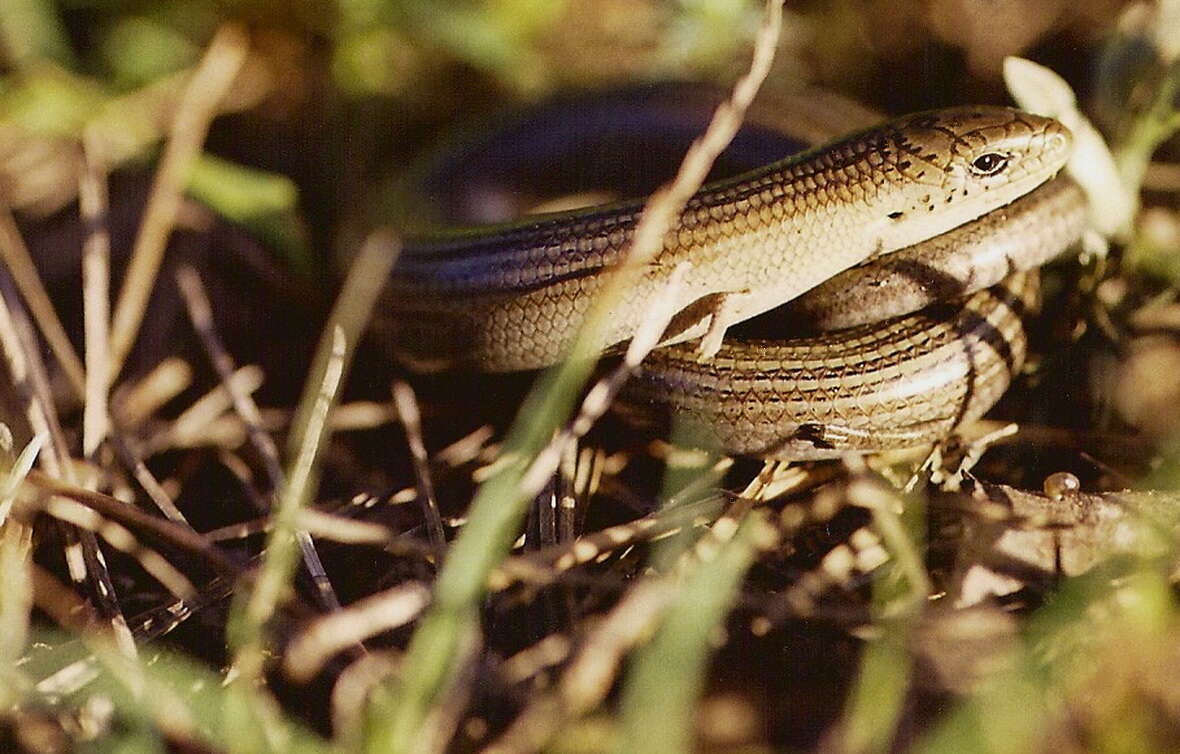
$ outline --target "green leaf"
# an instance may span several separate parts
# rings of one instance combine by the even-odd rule
[[[165,75],[196,63],[200,53],[199,48],[177,29],[153,19],[141,16],[131,16],[117,20],[108,31],[101,43],[100,54],[113,75],[115,85],[121,88],[129,88],[145,85]]]
[[[311,269],[311,259],[304,228],[298,213],[298,191],[293,181],[285,176],[239,165],[204,153],[198,159],[189,175],[188,190],[193,197],[206,204],[231,221],[242,226],[283,254],[293,268],[306,273]]]
[[[13,66],[20,68],[48,61],[68,67],[74,63],[74,55],[51,0],[5,0],[0,6],[0,53],[4,54],[0,62],[5,60]]]

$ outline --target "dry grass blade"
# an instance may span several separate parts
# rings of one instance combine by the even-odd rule
[[[250,394],[261,387],[264,377],[261,368],[254,365],[245,365],[234,372],[229,381],[229,388],[224,381],[194,401],[175,419],[142,441],[142,453],[149,455],[177,447],[189,447],[200,444],[203,437],[216,420],[234,404],[231,391]]]
[[[429,603],[431,593],[422,583],[408,582],[358,601],[337,613],[317,619],[290,642],[283,663],[287,674],[297,682],[308,682],[329,658],[340,651],[382,632],[405,625],[414,620]]]
[[[388,403],[369,401],[356,401],[340,405],[334,409],[330,418],[330,426],[336,431],[359,431],[370,430],[397,421],[396,409]]]
[[[260,454],[271,484],[276,490],[282,483],[283,475],[277,447],[270,435],[264,430],[261,413],[248,392],[240,389],[240,385],[232,379],[236,369],[236,365],[217,334],[210,302],[197,272],[191,266],[185,265],[176,272],[176,281],[192,323],[232,405],[244,424],[251,441]]]
[[[284,479],[277,446],[264,428],[261,413],[248,392],[237,388],[234,380],[235,364],[216,331],[211,305],[197,272],[186,264],[177,271],[176,280],[190,318],[233,406],[234,410],[245,426],[248,437],[262,459],[272,490],[277,491],[283,487]],[[306,570],[316,586],[319,599],[324,607],[330,610],[339,609],[339,601],[331,584],[311,537],[302,530],[296,532]]]
[[[537,456],[521,482],[521,494],[526,497],[536,497],[557,469],[566,450],[578,439],[584,436],[605,413],[627,380],[632,376],[648,353],[654,348],[676,312],[674,307],[683,286],[683,280],[688,268],[687,263],[682,263],[673,270],[666,285],[654,298],[627,350],[622,363],[608,375],[597,382],[586,395],[576,416]]]
[[[218,106],[228,91],[246,58],[249,40],[244,29],[234,24],[227,24],[218,30],[187,87],[178,107],[137,236],[131,259],[114,312],[110,342],[110,372],[107,378],[113,382],[135,342],[181,202],[183,189],[193,162],[198,156]]]
[[[10,522],[0,528],[0,703],[11,704],[17,703],[21,678],[17,677],[17,664],[25,650],[29,632],[33,600],[33,593],[30,570],[32,563],[32,529],[16,522]]]
[[[405,430],[414,468],[419,500],[422,508],[430,543],[441,551],[446,543],[445,536],[428,464],[428,457],[422,434],[420,414],[413,390],[408,384],[402,381],[396,381],[393,386],[393,396],[398,415]]]
[[[197,590],[188,578],[158,553],[139,544],[129,530],[121,525],[105,519],[90,508],[61,496],[48,499],[44,511],[57,519],[100,536],[115,549],[137,560],[146,572],[178,598],[188,599],[194,596]]]
[[[710,535],[701,539],[711,541],[711,547],[694,549],[696,563],[685,572],[654,637],[634,656],[622,694],[621,707],[623,711],[620,750],[675,753],[691,750],[695,735],[694,722],[697,702],[705,686],[705,672],[711,651],[710,639],[722,625],[746,573],[759,553],[777,545],[777,534],[763,516],[756,513],[747,517],[722,539]],[[734,507],[745,508],[745,502],[738,501]]]
[[[678,599],[677,574],[668,578],[647,580],[632,588],[591,636],[563,674],[556,692],[539,696],[529,705],[492,749],[510,751],[534,751],[541,748],[562,724],[593,709],[604,700],[612,685],[624,655],[644,638],[661,619],[666,609]],[[553,561],[563,570],[573,560],[595,558],[604,545],[619,546],[634,540],[640,534],[649,537],[670,531],[697,519],[710,517],[723,508],[722,498],[715,498],[688,506],[661,512],[635,522],[599,532],[574,544],[565,555]],[[783,474],[780,464],[771,463],[715,525],[707,546],[699,543],[677,571],[684,574],[699,569],[722,552],[737,533],[741,518],[753,503],[761,499],[781,476],[789,476],[796,484],[805,481],[795,474]],[[744,572],[754,550],[749,546],[759,540],[758,548],[766,548],[775,537],[765,521],[759,521],[751,535],[753,539],[737,548],[738,555],[730,572]],[[694,591],[690,601],[695,618],[701,592]],[[724,605],[731,590],[717,590],[718,604]]]
[[[343,375],[346,347],[343,330],[338,325],[334,328],[332,352],[325,366],[318,395],[308,414],[302,446],[292,465],[292,472],[281,492],[275,516],[275,524],[268,542],[266,557],[254,588],[246,599],[241,610],[245,624],[244,639],[235,652],[235,666],[245,681],[253,683],[260,679],[263,670],[265,647],[262,627],[273,615],[290,585],[292,543],[295,539],[298,511],[309,495],[319,450],[319,441],[323,434],[330,405],[338,392]]]
[[[768,492],[774,489],[776,481],[782,483],[782,480],[798,481],[800,477],[787,462],[769,460],[764,462],[762,469],[711,527],[707,535],[699,539],[694,548],[694,554],[700,559],[707,559],[706,551],[710,551],[733,538],[746,515],[754,506],[765,501]]]
[[[484,425],[439,451],[435,455],[436,462],[452,467],[456,467],[476,461],[483,455],[489,454],[488,445],[495,433],[492,427],[488,425]]]
[[[570,637],[560,634],[550,634],[536,643],[505,659],[497,669],[497,675],[505,684],[515,684],[524,682],[535,677],[543,670],[565,661],[569,656],[573,647],[573,643]]]
[[[366,240],[351,268],[331,313],[294,421],[291,435],[292,461],[274,513],[274,527],[267,543],[267,551],[255,588],[240,602],[235,611],[239,628],[234,663],[246,683],[252,683],[260,677],[265,657],[264,623],[270,618],[289,588],[293,565],[291,546],[296,540],[300,510],[314,493],[320,454],[330,435],[327,419],[338,398],[338,390],[346,374],[353,352],[386,278],[400,250],[399,239],[387,233],[375,233]]]
[[[329,316],[329,324],[320,340],[312,372],[306,384],[295,416],[292,421],[287,451],[291,459],[301,450],[309,414],[314,406],[335,341],[335,328],[340,327],[346,336],[344,366],[347,371],[354,349],[371,316],[372,309],[401,250],[401,240],[389,230],[381,230],[371,234],[364,242],[350,269]],[[330,427],[324,426],[325,434]],[[334,408],[334,401],[329,407]]]
[[[913,502],[913,497],[906,501],[898,492],[881,480],[867,474],[867,468],[861,459],[851,458],[847,462],[851,470],[857,474],[848,491],[848,498],[852,504],[868,509],[872,514],[874,525],[908,581],[908,593],[897,605],[902,611],[919,610],[933,591],[933,585],[925,566],[919,543],[915,542],[902,520],[901,514],[908,502]]]
[[[364,703],[374,688],[394,675],[400,666],[401,653],[385,650],[364,655],[342,671],[332,689],[331,698],[331,716],[333,729],[337,731],[362,731]],[[356,743],[351,748],[360,749],[362,737],[358,734],[344,740]]]
[[[623,658],[629,650],[648,636],[675,596],[675,590],[668,582],[660,580],[645,580],[634,585],[587,638],[581,649],[563,673],[554,692],[536,695],[503,735],[490,746],[489,751],[532,752],[542,748],[562,724],[595,708],[605,699],[612,686]]]
[[[3,351],[12,385],[25,402],[27,422],[34,435],[47,438],[41,461],[52,475],[63,476],[71,474],[68,450],[55,412],[47,401],[48,391],[43,374],[37,369],[36,352],[29,348],[26,328],[22,327],[19,305],[7,279],[0,281],[0,347]]]
[[[0,253],[29,308],[73,388],[82,396],[85,389],[84,367],[67,335],[43,284],[10,210],[6,205],[0,202]]]
[[[72,482],[73,474],[68,449],[57,417],[35,335],[9,279],[5,275],[0,280],[0,348],[4,353],[13,386],[24,401],[26,418],[34,434],[48,439],[39,459],[52,476]],[[121,651],[132,658],[136,653],[134,642],[121,611],[107,565],[93,533],[64,526],[65,556],[71,577],[76,584],[89,583],[91,593],[105,616],[110,622]]]
[[[92,459],[109,429],[108,398],[109,383],[107,377],[110,372],[108,341],[109,330],[110,238],[107,222],[108,203],[105,166],[102,161],[101,149],[87,131],[84,141],[84,161],[79,183],[79,208],[88,231],[84,242],[82,265],[86,370],[84,389],[85,397],[83,424],[83,455]]]
[[[147,514],[112,497],[64,482],[44,473],[31,471],[27,481],[44,492],[68,498],[93,510],[105,518],[119,523],[129,529],[135,529],[146,532],[184,551],[200,557],[212,568],[223,575],[234,577],[240,576],[242,572],[238,565],[200,535],[188,527]]]
[[[199,594],[189,600],[171,600],[134,616],[129,622],[134,635],[141,644],[153,641],[167,634],[182,624],[192,616],[210,606],[228,599],[232,595],[234,588],[234,581],[223,577],[217,577],[203,586]]]
[[[111,444],[122,464],[127,468],[143,490],[157,507],[169,520],[190,528],[191,526],[172,498],[148,468],[144,462],[117,432],[110,435]]]
[[[89,604],[54,575],[34,563],[30,571],[35,604],[60,626],[74,629],[76,633],[101,629],[102,622],[98,618]]]
[[[192,382],[192,367],[186,362],[178,358],[165,358],[146,375],[132,383],[125,383],[116,389],[112,397],[112,411],[125,429],[134,428],[146,421],[162,406],[188,388]]]
[[[15,496],[19,487],[23,482],[32,468],[47,438],[43,435],[35,435],[22,450],[5,474],[4,482],[0,487],[0,528],[4,525],[15,501]]]
[[[767,0],[765,18],[756,33],[750,68],[735,84],[731,97],[719,105],[704,134],[693,143],[685,156],[673,181],[651,196],[636,227],[631,248],[626,261],[628,266],[641,264],[655,255],[662,246],[663,238],[686,202],[704,181],[716,158],[729,144],[740,128],[746,112],[770,70],[782,27],[782,0]]]
[[[82,268],[86,368],[83,425],[83,454],[93,461],[101,443],[109,435],[116,453],[149,497],[169,519],[187,526],[186,519],[143,462],[119,434],[113,434],[109,412],[109,335],[110,237],[107,225],[108,200],[107,191],[107,171],[100,139],[91,128],[84,132],[84,160],[79,182],[79,209],[88,231],[83,245]]]
[[[646,541],[677,532],[700,521],[711,521],[725,508],[725,499],[719,496],[714,496],[701,501],[665,509],[636,520],[603,529],[583,536],[571,543],[558,545],[521,556],[519,560],[535,564],[538,568],[551,568],[558,572],[567,571],[577,566],[592,562],[611,552]],[[506,577],[513,573],[510,567],[514,561],[509,559],[497,575]]]
[[[1101,492],[1116,487],[1180,486],[1180,311],[1180,172],[1172,132],[1180,127],[1180,1],[1083,4],[1021,15],[987,0],[930,0],[926,3],[624,2],[613,0],[405,3],[372,19],[371,2],[333,3],[333,13],[294,13],[283,3],[214,3],[192,24],[192,3],[104,3],[97,28],[93,1],[0,0],[0,28],[19,35],[21,7],[61,21],[78,53],[70,62],[22,55],[0,71],[0,195],[24,237],[0,252],[0,279],[10,278],[0,314],[0,722],[0,740],[31,750],[356,751],[923,751],[939,754],[1025,750],[1171,751],[1180,739],[1180,495]],[[636,302],[635,279],[655,294],[690,235],[743,235],[753,214],[776,228],[825,195],[824,169],[796,193],[773,180],[748,193],[726,178],[797,168],[793,142],[833,142],[825,170],[853,169],[872,154],[840,152],[848,136],[891,114],[963,101],[998,104],[1001,61],[1023,49],[1060,63],[1072,89],[1023,73],[1074,132],[1074,156],[1111,200],[1088,203],[1113,236],[1103,259],[1088,232],[1080,254],[1049,267],[1030,360],[998,410],[1021,430],[1003,437],[998,421],[971,422],[948,444],[791,468],[719,455],[690,427],[603,415],[661,328],[662,313],[604,361],[596,328]],[[481,256],[471,223],[502,221],[544,236],[547,218],[525,219],[560,191],[576,195],[560,222],[588,222],[570,258],[546,239],[547,261],[505,295],[568,299],[587,326],[566,361],[538,375],[420,374],[393,388],[382,341],[351,358],[368,304],[340,313],[385,283],[384,262],[350,278],[331,320],[307,338],[308,317],[331,299],[312,253],[382,217],[408,188],[411,226],[465,224],[440,231],[464,272],[442,283],[469,291],[507,252]],[[486,299],[470,308],[445,297],[412,324],[419,334],[480,318]],[[731,83],[750,69],[662,192],[725,90],[670,81],[681,74]],[[312,538],[346,607],[324,612],[306,572],[328,581],[309,554]],[[817,349],[817,387],[871,390]],[[868,173],[918,178],[898,141]],[[801,83],[820,73],[825,85],[866,98],[881,116]],[[693,199],[693,183],[739,121],[740,129]],[[219,55],[224,99],[196,83]],[[111,608],[124,610],[139,658],[117,656],[126,638]],[[416,252],[399,273],[415,279],[436,267]],[[1081,113],[1106,132],[1110,155],[1077,124]],[[769,337],[791,324],[765,319],[742,329]],[[735,398],[718,409],[743,423],[752,405]],[[697,213],[700,201],[736,209],[739,219]],[[757,101],[749,100],[775,46],[778,54]],[[241,47],[209,40],[227,20]],[[42,276],[20,273],[22,239]],[[321,334],[321,359],[309,370],[303,358]],[[593,266],[604,241],[617,269]],[[998,486],[1045,482],[1045,495]],[[72,369],[63,326],[82,362]],[[980,226],[1007,228],[1001,211]]]
[[[315,492],[320,455],[330,436],[327,419],[338,398],[338,388],[345,378],[356,344],[371,315],[372,309],[401,248],[398,238],[387,232],[379,232],[371,235],[362,246],[338,295],[320,343],[293,422],[290,437],[290,470],[279,494],[274,516],[274,525],[256,587],[236,606],[234,619],[239,627],[234,663],[247,684],[260,678],[265,657],[265,639],[263,627],[288,591],[293,568],[291,546],[296,540],[299,512]]]

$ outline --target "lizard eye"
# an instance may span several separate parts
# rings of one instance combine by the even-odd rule
[[[985,153],[974,160],[971,164],[972,171],[978,175],[983,176],[988,176],[996,174],[1000,172],[1005,168],[1009,161],[1009,156],[1001,153]]]

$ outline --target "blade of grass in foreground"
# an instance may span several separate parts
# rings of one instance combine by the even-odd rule
[[[735,536],[708,560],[701,558],[682,584],[659,629],[649,644],[636,653],[622,696],[622,735],[618,751],[678,754],[693,749],[694,719],[698,700],[704,687],[708,659],[712,648],[710,640],[727,615],[739,587],[757,552],[774,540],[775,532],[762,515],[750,514],[741,524]]]
[[[890,751],[910,688],[913,658],[909,647],[913,625],[927,605],[933,588],[924,564],[922,543],[925,538],[925,506],[919,496],[912,494],[904,496],[882,480],[872,476],[858,459],[848,463],[859,474],[847,492],[850,502],[871,512],[874,528],[891,559],[878,570],[873,585],[874,626],[881,634],[866,643],[860,660],[859,669],[847,698],[840,730],[842,750],[855,754]]]
[[[162,752],[166,743],[182,749],[246,752],[328,752],[328,748],[322,740],[280,712],[277,704],[256,687],[224,683],[220,674],[176,653],[157,649],[150,656],[136,660],[124,657],[106,639],[91,637],[85,642],[97,661],[100,670],[83,693],[65,698],[63,705],[80,708],[92,700],[103,700],[113,707],[113,736],[120,730],[134,732],[140,744],[151,743]],[[39,662],[57,662],[59,652],[38,654],[24,669],[30,677],[37,678],[50,674]],[[73,638],[57,632],[39,631],[33,638],[38,642],[57,647],[74,647]],[[29,693],[26,698],[33,709],[47,702],[44,695]]]
[[[309,540],[296,524],[299,511],[313,495],[318,483],[318,460],[330,434],[325,417],[338,399],[338,386],[344,382],[356,344],[400,248],[396,239],[383,233],[376,233],[366,242],[352,267],[330,316],[292,426],[288,470],[273,513],[273,528],[267,541],[266,553],[254,587],[237,600],[231,613],[230,634],[235,650],[234,665],[249,684],[261,676],[266,648],[264,625],[291,588],[297,556],[301,543]]]
[[[616,302],[643,266],[662,246],[663,238],[687,200],[703,182],[715,157],[725,148],[739,128],[745,111],[769,71],[781,24],[781,0],[767,0],[767,17],[757,34],[751,70],[737,83],[731,100],[719,107],[704,136],[691,147],[674,181],[651,197],[636,228],[628,258],[613,272],[602,294],[596,299],[567,361],[545,375],[527,398],[505,442],[502,469],[480,488],[471,504],[467,525],[450,549],[435,586],[435,602],[414,633],[397,681],[373,695],[366,717],[365,746],[371,752],[402,752],[429,748],[432,738],[424,727],[431,711],[460,669],[455,661],[459,650],[478,629],[478,605],[492,568],[507,554],[529,500],[521,484],[531,462],[570,413],[580,386],[586,381],[595,362],[594,348]]]

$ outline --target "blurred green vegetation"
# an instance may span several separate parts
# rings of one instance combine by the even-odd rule
[[[598,84],[621,76],[674,77],[729,74],[758,17],[759,4],[750,0],[685,0],[681,2],[592,2],[565,0],[344,0],[324,2],[274,0],[138,2],[130,0],[13,0],[0,7],[0,185],[10,184],[6,202],[39,215],[54,211],[74,198],[68,150],[44,155],[31,174],[19,148],[57,138],[78,144],[83,130],[97,120],[113,145],[108,156],[112,167],[151,160],[164,136],[184,72],[192,68],[217,26],[228,21],[245,22],[254,34],[250,62],[225,107],[252,125],[253,143],[216,124],[212,142],[228,144],[220,162],[204,160],[189,185],[192,195],[259,236],[304,270],[309,258],[329,256],[338,230],[359,210],[353,194],[366,189],[378,165],[395,165],[439,120],[498,99],[534,99],[562,86]],[[339,140],[326,144],[324,134],[338,134]],[[625,45],[614,44],[622,31],[628,38]]]

